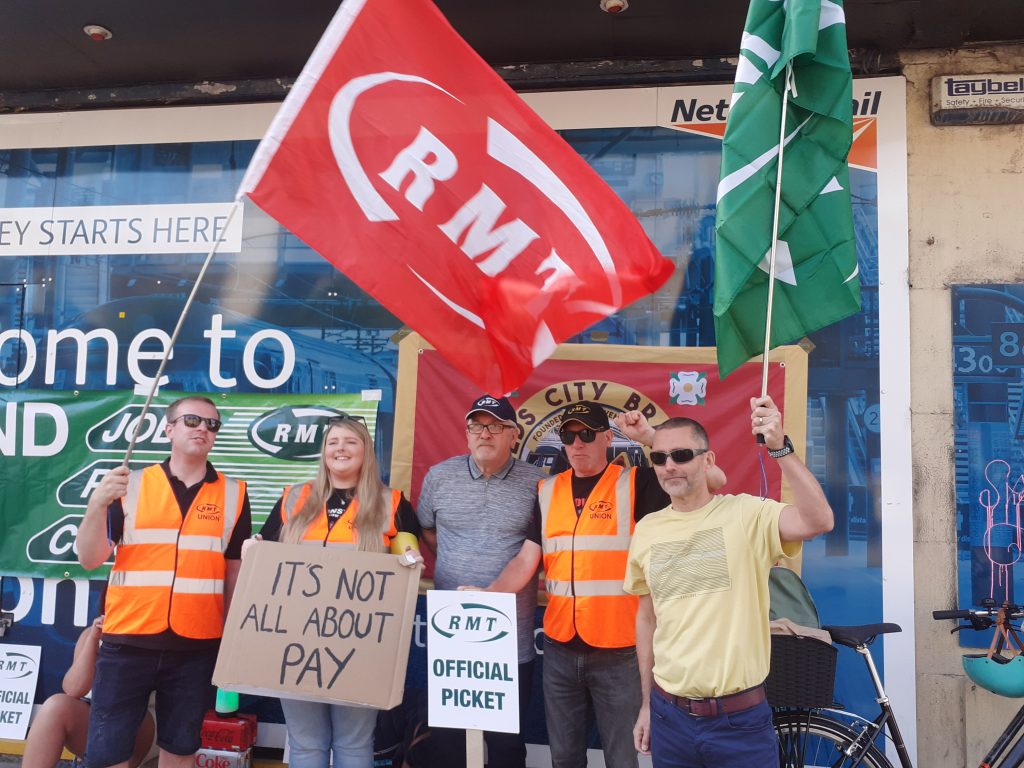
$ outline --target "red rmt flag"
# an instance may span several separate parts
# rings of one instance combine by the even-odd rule
[[[663,285],[674,265],[659,254],[629,210],[590,167],[514,93],[457,34],[430,0],[346,0],[332,21],[260,145],[239,190],[413,328],[486,393],[513,391],[559,342]]]

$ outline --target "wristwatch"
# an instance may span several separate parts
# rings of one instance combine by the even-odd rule
[[[779,459],[795,452],[795,449],[789,437],[784,435],[783,446],[778,449],[768,449],[768,454],[774,459]]]

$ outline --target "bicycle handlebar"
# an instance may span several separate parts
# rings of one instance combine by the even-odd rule
[[[975,612],[968,610],[937,610],[932,612],[933,620],[967,620],[974,616]],[[990,615],[990,611],[978,611],[977,613],[983,615]]]
[[[967,629],[977,631],[983,631],[991,628],[997,621],[997,616],[1003,608],[990,606],[980,609],[954,610],[937,610],[932,612],[934,620],[947,620],[966,621],[966,624],[960,624],[950,631],[954,633]],[[1015,605],[1005,605],[1005,620],[1009,622],[1020,621],[1024,616],[1024,609]],[[1010,625],[1019,629],[1018,625]]]

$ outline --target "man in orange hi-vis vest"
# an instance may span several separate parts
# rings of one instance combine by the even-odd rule
[[[638,760],[631,728],[641,707],[641,687],[636,652],[635,620],[638,598],[625,593],[622,588],[633,525],[645,515],[663,508],[670,502],[650,467],[626,467],[609,462],[613,433],[606,410],[595,402],[579,401],[563,411],[559,433],[571,469],[540,482],[535,513],[541,539],[548,601],[544,621],[543,686],[552,768],[582,768],[587,765],[588,711],[594,711],[607,768],[636,768]],[[616,424],[626,436],[649,444],[654,432],[638,412],[618,414]],[[725,484],[725,476],[718,468],[706,481],[712,492]]]
[[[155,691],[160,768],[186,768],[193,763],[205,711],[211,703],[211,682],[228,604],[239,571],[242,542],[251,535],[250,508],[245,483],[225,477],[206,461],[222,423],[216,406],[208,398],[193,396],[177,400],[166,409],[166,432],[172,451],[166,461],[133,472],[122,466],[108,472],[92,494],[76,540],[79,562],[89,571],[115,556],[106,597],[104,636],[97,660],[86,748],[88,768],[127,767],[133,744],[123,734],[135,732],[144,716],[151,693]]]

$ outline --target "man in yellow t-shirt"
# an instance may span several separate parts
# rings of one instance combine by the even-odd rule
[[[833,513],[817,480],[795,453],[783,430],[780,412],[769,397],[751,399],[752,433],[764,435],[769,454],[778,461],[795,500],[792,506],[743,494],[714,496],[707,489],[706,474],[716,463],[705,429],[696,421],[675,417],[656,427],[651,457],[659,482],[671,499],[671,505],[638,521],[630,548],[624,591],[640,596],[636,627],[643,702],[634,730],[635,746],[641,753],[653,755],[654,768],[761,768],[778,765],[778,749],[762,684],[769,671],[770,652],[768,575],[771,565],[782,556],[797,555],[803,541],[832,529]]]

